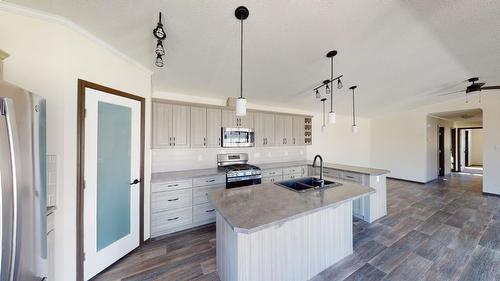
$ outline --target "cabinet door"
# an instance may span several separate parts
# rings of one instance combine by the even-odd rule
[[[207,111],[207,121],[206,138],[207,136],[206,142],[206,146],[209,147],[220,147],[221,145],[221,111],[220,109],[208,108]]]
[[[191,128],[190,137],[191,147],[196,148],[205,147],[207,142],[207,109],[200,107],[191,107],[191,114],[190,112],[191,120]]]
[[[293,144],[296,145],[304,145],[305,143],[305,118],[300,116],[294,116],[293,119]]]
[[[237,127],[237,121],[236,123],[237,117],[236,119],[235,111],[229,110],[222,110],[222,127],[226,127],[231,128]]]
[[[238,123],[239,123],[238,127],[247,128],[254,128],[254,113],[252,112],[248,112],[248,110],[246,116],[238,117],[235,118],[239,119]]]
[[[285,145],[293,145],[293,116],[285,115],[284,118],[284,131]]]
[[[153,107],[152,138],[153,138],[152,143],[153,148],[167,148],[171,146],[172,142],[172,105],[168,104],[160,103],[153,103]]]
[[[266,141],[266,146],[274,146],[275,144],[275,115],[273,114],[267,113],[265,114],[264,115],[265,135]]]
[[[172,105],[172,141],[174,148],[184,148],[189,147],[190,143],[190,107],[182,105]]]
[[[266,132],[265,115],[266,114],[257,112],[255,113],[254,114],[254,121],[255,141],[255,145],[258,146],[265,146],[266,144],[265,137],[266,139]]]
[[[285,116],[283,115],[276,115],[275,118],[275,145],[285,145]]]

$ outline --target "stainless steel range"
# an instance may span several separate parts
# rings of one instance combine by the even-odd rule
[[[226,188],[232,188],[251,185],[260,184],[262,176],[261,171],[259,167],[247,164],[248,160],[248,153],[232,153],[230,154],[217,154],[217,160],[219,169],[224,169],[226,173]]]

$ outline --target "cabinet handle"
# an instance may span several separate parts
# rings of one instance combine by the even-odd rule
[[[345,176],[348,178],[353,179],[355,177],[347,175]]]
[[[179,200],[179,198],[174,198],[176,199],[168,199],[169,202],[170,200],[170,202]]]
[[[218,140],[219,146],[221,146],[221,137],[219,137]]]
[[[175,135],[173,138],[173,146],[177,145],[176,144],[175,142],[176,140]]]
[[[209,179],[211,180],[206,180],[206,182],[214,182],[216,180],[214,179]]]
[[[214,209],[209,209],[211,210],[207,210],[204,212],[211,213],[209,212],[213,212],[216,210]]]
[[[207,146],[206,137],[204,137],[204,146]]]
[[[172,137],[169,137],[169,146],[172,146]]]
[[[167,185],[167,187],[175,187],[179,185],[177,184],[169,184],[171,185]]]
[[[179,219],[179,217],[174,217],[176,218],[169,218],[168,221],[173,221]]]

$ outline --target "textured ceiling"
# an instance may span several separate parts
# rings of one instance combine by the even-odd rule
[[[473,75],[490,84],[500,84],[500,1],[488,0],[411,0],[338,0],[334,1],[314,0],[233,1],[229,0],[208,1],[190,0],[7,0],[14,3],[66,17],[153,71],[153,90],[209,97],[224,98],[237,95],[239,90],[239,23],[234,17],[234,9],[242,3],[250,9],[250,16],[245,22],[245,40],[244,93],[249,102],[319,111],[321,106],[309,89],[329,76],[329,62],[324,56],[331,48],[339,51],[336,62],[337,74],[345,74],[344,89],[338,91],[337,112],[350,114],[350,99],[347,88],[352,84],[358,84],[358,113],[366,117],[396,110],[402,110],[456,96],[436,97],[438,93],[451,91],[467,86],[459,83]],[[157,11],[164,12],[167,36],[166,43],[166,67],[160,69],[153,66],[154,41],[151,32],[157,20]]]

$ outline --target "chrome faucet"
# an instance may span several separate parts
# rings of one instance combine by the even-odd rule
[[[320,187],[324,187],[324,180],[323,175],[324,177],[323,161],[322,157],[320,155],[316,155],[314,158],[312,167],[315,168],[316,166],[316,161],[318,157],[320,160],[320,180],[319,178],[320,183]]]

